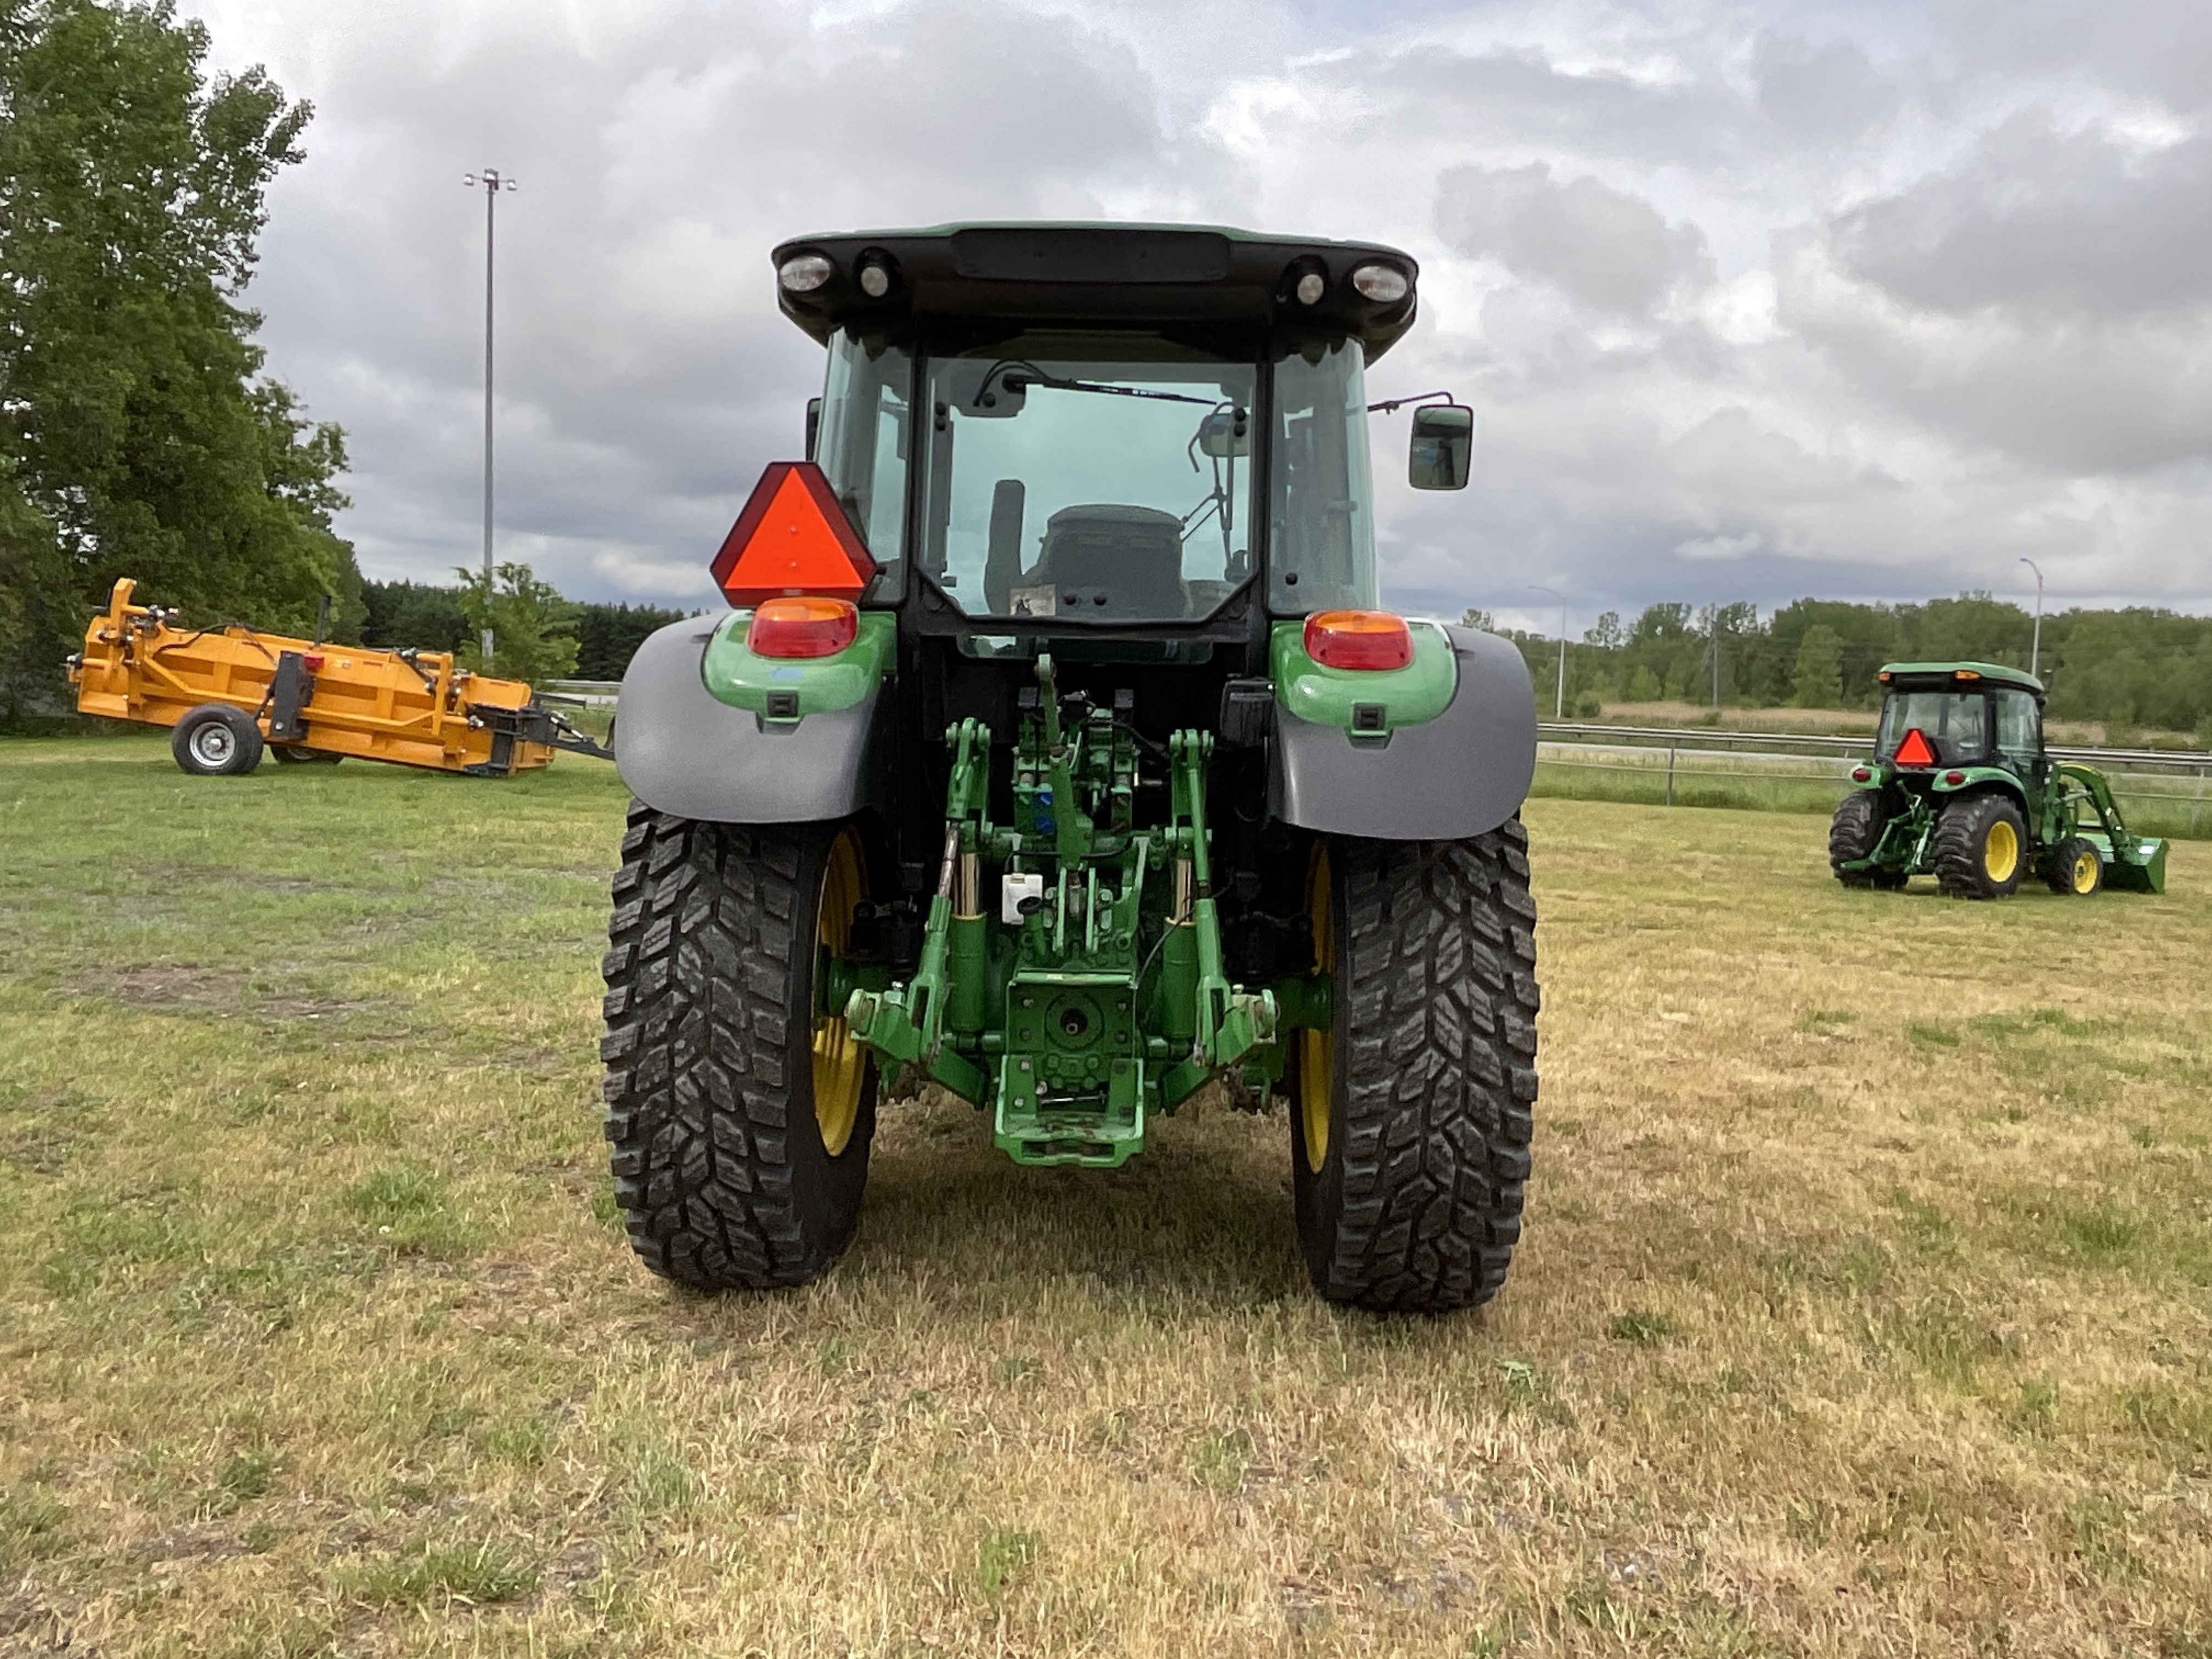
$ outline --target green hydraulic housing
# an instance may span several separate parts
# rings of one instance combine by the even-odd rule
[[[1065,712],[1050,656],[1038,658],[1036,708],[1022,714],[1012,757],[1012,823],[990,821],[992,732],[978,720],[963,720],[945,733],[952,753],[941,863],[915,972],[905,983],[872,988],[835,965],[818,978],[860,1039],[890,1068],[910,1066],[992,1114],[995,1144],[1020,1164],[1118,1166],[1142,1147],[1148,1116],[1174,1109],[1210,1079],[1226,1073],[1235,1088],[1263,1092],[1282,1073],[1284,1030],[1331,1019],[1329,986],[1318,975],[1252,989],[1227,981],[1210,874],[1206,783],[1212,734],[1179,730],[1165,745],[1170,805],[1166,824],[1136,828],[1139,738],[1116,711],[1075,699]],[[998,874],[998,905],[987,908],[988,872]]]

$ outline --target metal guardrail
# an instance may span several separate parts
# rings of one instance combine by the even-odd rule
[[[1553,739],[1539,741],[1539,763],[1542,766],[1571,768],[1644,780],[1670,807],[1680,804],[1681,792],[1711,782],[1749,786],[1790,784],[1827,787],[1839,796],[1849,786],[1850,756],[1735,751],[1658,744],[1608,744]],[[2197,833],[2200,814],[2212,828],[2212,781],[2201,765],[2193,777],[2190,772],[2146,772],[2100,768],[2122,805],[2155,801],[2185,809],[2191,834]],[[2092,750],[2084,752],[2102,757],[2113,751]],[[2170,786],[2192,784],[2185,793]]]
[[[588,706],[611,705],[618,700],[621,682],[587,680],[551,680],[539,683],[537,688],[539,691],[579,701]]]
[[[1743,732],[1698,727],[1632,727],[1590,723],[1541,723],[1539,734],[1562,741],[1691,749],[1714,747],[1731,751],[1739,744],[1757,743],[1773,753],[1832,753],[1863,757],[1871,752],[1872,737],[1767,732]],[[2047,752],[2057,758],[2111,769],[2146,766],[2175,769],[2201,776],[2212,775],[2212,753],[2202,750],[2149,750],[2073,745],[2050,745]]]

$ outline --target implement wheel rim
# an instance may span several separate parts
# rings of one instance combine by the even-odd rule
[[[1310,1171],[1319,1174],[1328,1155],[1334,1091],[1334,1029],[1301,1028],[1298,1031],[1298,1087],[1304,1151]],[[1310,860],[1306,895],[1307,912],[1314,943],[1314,972],[1333,974],[1335,965],[1334,915],[1330,864],[1326,847],[1316,843]]]
[[[204,722],[191,733],[187,739],[187,744],[195,758],[210,768],[219,768],[231,760],[236,753],[238,746],[235,734],[220,720],[210,720]]]
[[[2020,854],[2020,838],[2009,821],[1999,817],[1990,824],[1985,838],[1984,857],[1985,872],[1991,882],[2001,884],[2011,878],[2018,867]]]
[[[2069,871],[2070,885],[2076,895],[2087,895],[2094,892],[2098,884],[2100,872],[2098,856],[2094,850],[2085,848],[2077,851]]]
[[[812,1090],[816,1118],[825,1151],[834,1158],[842,1153],[852,1137],[858,1118],[867,1057],[841,1010],[833,1015],[816,1012],[811,1048]],[[848,827],[834,841],[824,862],[817,916],[817,961],[821,951],[842,957],[849,945],[854,908],[866,897],[866,866],[857,832]]]

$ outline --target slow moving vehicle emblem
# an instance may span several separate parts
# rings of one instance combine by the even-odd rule
[[[812,462],[775,462],[766,469],[713,562],[711,571],[732,607],[743,609],[775,597],[811,595],[857,599],[876,574],[876,564],[857,535],[821,469]]]

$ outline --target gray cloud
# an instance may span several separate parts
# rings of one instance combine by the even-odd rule
[[[1705,285],[1712,275],[1702,234],[1693,227],[1670,227],[1648,203],[1588,177],[1555,182],[1549,165],[1535,162],[1516,168],[1457,167],[1444,173],[1439,182],[1437,221],[1444,241],[1460,252],[1497,259],[1517,275],[1547,280],[1584,305],[1610,312],[1649,312],[1677,289]]]
[[[1754,68],[1759,109],[1794,139],[1812,143],[1832,143],[1858,137],[1869,126],[1896,111],[1902,100],[1898,88],[1879,74],[1856,43],[1844,38],[1816,46],[1764,31],[1754,44]]]
[[[2058,132],[2046,111],[2026,111],[1989,132],[1959,165],[1838,216],[1831,228],[1837,257],[1844,268],[1913,305],[1959,314],[1997,306],[2054,317],[2105,318],[2199,303],[2212,297],[2212,137],[2193,137],[2148,153],[2103,130]]]
[[[1936,0],[1932,10],[1969,70],[1987,75],[2025,75],[2106,86],[2128,94],[2148,94],[2184,111],[2201,108],[2212,100],[2212,9],[2191,0]]]
[[[763,461],[792,453],[822,354],[775,313],[766,251],[804,229],[988,216],[1187,218],[1395,240],[1423,262],[1422,322],[1372,376],[1376,396],[1456,385],[1479,410],[1478,477],[1464,495],[1418,495],[1399,477],[1404,419],[1375,418],[1387,592],[1408,606],[1538,611],[1528,581],[1568,588],[1590,611],[1678,597],[1784,600],[1808,590],[1900,598],[2013,581],[2021,554],[2043,561],[2056,597],[2212,605],[2212,569],[2194,552],[2212,510],[2212,333],[2204,107],[2212,98],[2212,11],[2192,0],[1948,0],[1813,9],[1774,0],[1685,0],[1666,6],[1534,0],[1400,7],[1241,0],[1195,12],[1160,0],[854,0],[842,11],[784,0],[685,0],[548,9],[535,0],[386,0],[374,9],[266,0],[187,0],[210,20],[225,64],[265,61],[290,89],[318,101],[308,162],[280,185],[258,283],[273,369],[352,434],[356,506],[343,520],[374,574],[430,575],[476,556],[482,203],[458,187],[463,169],[496,163],[525,181],[501,209],[501,545],[578,594],[703,599],[705,560]]]

